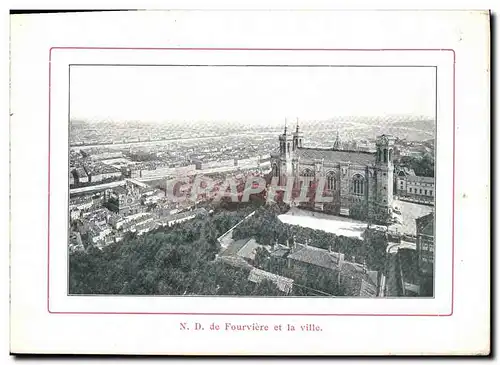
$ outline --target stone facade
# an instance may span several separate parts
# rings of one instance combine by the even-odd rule
[[[321,181],[325,182],[323,196],[334,200],[330,202],[318,202],[316,198],[313,203],[300,203],[313,205],[314,209],[326,212],[370,220],[387,220],[392,207],[393,199],[393,179],[394,167],[393,163],[394,145],[394,140],[393,136],[383,135],[376,138],[377,153],[353,151],[339,149],[338,136],[333,148],[329,149],[305,148],[303,134],[298,125],[293,133],[285,127],[284,133],[279,136],[279,153],[271,155],[272,176],[278,179],[280,186],[285,186],[288,178],[293,177],[294,187],[298,189],[304,185],[315,186]]]

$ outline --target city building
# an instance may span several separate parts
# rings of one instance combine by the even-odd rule
[[[287,256],[287,263],[288,267],[298,273],[307,274],[307,270],[309,266],[317,267],[329,271],[338,271],[344,258],[344,254],[334,252],[330,252],[326,250],[304,244],[297,243],[293,242],[291,245],[290,250]]]
[[[258,248],[263,246],[258,244],[254,238],[243,239],[234,241],[221,255],[224,256],[232,256],[243,259],[250,264],[253,265],[255,264],[255,259],[256,253]]]
[[[314,209],[359,218],[360,213],[366,214],[366,218],[381,216],[385,218],[392,208],[393,198],[393,173],[394,169],[393,160],[394,137],[387,135],[379,136],[376,141],[376,153],[338,149],[341,144],[338,136],[332,148],[325,149],[317,148],[307,148],[304,144],[304,137],[297,122],[296,131],[291,134],[286,125],[282,135],[279,136],[279,152],[271,156],[272,177],[277,177],[281,186],[285,185],[288,178],[294,178],[294,188],[299,189],[306,183],[311,187],[321,178],[326,182],[324,189],[324,195],[334,200],[330,203],[314,202]]]
[[[121,178],[122,174],[121,170],[115,167],[109,165],[101,164],[94,164],[86,168],[89,174],[91,182],[100,182],[104,180],[115,179]]]
[[[89,196],[85,196],[81,197],[73,198],[70,201],[69,206],[69,210],[86,210],[91,208],[94,204],[94,200]]]
[[[429,296],[433,295],[434,260],[434,246],[435,242],[434,225],[434,213],[429,214],[416,219],[417,240],[416,244],[416,248],[418,260],[418,269],[421,277],[422,285],[422,295]]]
[[[192,210],[180,213],[175,214],[162,218],[158,220],[159,225],[171,227],[172,226],[195,218],[200,216],[205,217],[208,213],[203,207],[198,209]]]
[[[81,216],[82,215],[82,211],[78,209],[71,209],[70,212],[70,219],[72,220],[79,219]]]
[[[312,268],[314,273],[322,272],[326,275],[337,278],[339,284],[343,286],[347,296],[376,297],[378,292],[378,275],[377,271],[367,270],[366,266],[352,262],[346,261],[343,254],[319,248],[307,244],[293,243],[286,258],[288,268],[293,270],[293,272],[300,276],[309,276]],[[279,250],[284,251],[280,246]]]
[[[433,272],[434,262],[434,214],[433,212],[418,218],[417,217],[416,222],[417,238],[416,247],[418,256],[419,271],[429,273]]]
[[[397,258],[399,271],[399,275],[401,291],[401,296],[412,297],[421,296],[421,279],[418,268],[418,260],[416,251],[412,249],[406,248],[399,248],[397,252]]]
[[[123,157],[123,156],[122,152],[104,152],[99,154],[94,154],[90,157],[94,160],[99,160],[114,159],[118,158]]]
[[[196,174],[196,167],[193,163],[193,165],[178,167],[159,167],[151,170],[145,169],[136,170],[132,171],[132,178],[152,179],[159,178],[181,176],[185,176],[192,175]]]
[[[78,167],[76,170],[76,179],[77,183],[81,184],[82,183],[87,183],[89,182],[89,178],[84,168],[82,167]]]
[[[434,201],[435,191],[434,177],[417,176],[408,176],[406,179],[406,192],[404,196],[419,200],[428,201]]]
[[[407,181],[407,177],[411,176],[415,176],[415,174],[414,170],[407,167],[398,167],[396,168],[395,169],[395,175],[394,173],[395,181],[395,185],[394,194],[399,195],[405,195],[407,191],[407,187],[406,183]]]
[[[278,289],[286,294],[290,294],[292,292],[294,280],[256,268],[253,268],[250,272],[248,278],[249,281],[254,283],[259,284],[264,280],[270,281],[274,283]]]
[[[109,220],[112,227],[118,230],[126,231],[131,230],[138,224],[142,222],[150,221],[154,220],[151,214],[146,212],[140,212],[135,214],[129,215],[125,217],[116,216]]]
[[[399,248],[397,254],[401,291],[401,295],[406,296],[410,296],[433,297],[434,259],[434,213],[430,213],[416,219],[416,249],[406,248]]]
[[[149,189],[136,185],[134,181],[129,179],[124,186],[119,186],[106,190],[104,200],[104,205],[111,211],[124,215],[136,214],[145,211],[147,208],[143,201],[143,194]]]
[[[419,202],[433,203],[435,195],[435,180],[433,177],[421,176],[417,176],[414,171],[415,170],[405,167],[396,168],[395,179],[395,194],[400,198],[406,199]]]

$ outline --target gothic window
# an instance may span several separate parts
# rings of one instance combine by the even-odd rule
[[[273,174],[271,174],[275,177],[279,176],[278,175],[278,168],[276,164],[274,164],[273,167]]]
[[[393,155],[393,151],[391,148],[389,151],[389,162],[392,162]]]
[[[329,172],[327,175],[327,189],[331,191],[337,190],[337,184],[334,173],[333,172]]]
[[[304,185],[305,184],[307,184],[307,186],[311,187],[313,182],[314,177],[314,173],[312,170],[308,169],[304,169],[301,174],[301,175],[303,178]]]
[[[352,184],[352,190],[353,194],[358,195],[363,195],[364,193],[365,184],[364,179],[361,175],[356,175],[353,177]]]
[[[387,149],[382,150],[384,151],[383,156],[384,154],[384,162],[387,162],[387,156],[388,158],[387,153]]]

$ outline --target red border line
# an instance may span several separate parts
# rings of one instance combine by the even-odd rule
[[[454,263],[455,257],[454,258],[455,251],[454,247],[455,241],[455,136],[456,128],[455,123],[456,109],[455,105],[456,91],[456,76],[456,54],[454,50],[453,51],[453,95],[452,99],[453,107],[453,159],[452,165],[453,167],[452,188],[452,286],[451,290],[452,294],[451,311],[449,315],[453,315],[454,311],[454,283],[455,267]]]
[[[49,52],[48,83],[49,87],[48,98],[48,116],[49,120],[48,127],[48,184],[47,191],[48,195],[47,214],[47,238],[48,242],[47,263],[47,309],[50,313],[50,253],[50,212],[51,174],[51,160],[50,156],[51,152],[51,59],[52,47]]]
[[[449,51],[453,52],[455,61],[455,53],[454,49],[433,49],[403,48],[396,48],[398,49],[390,48],[366,49],[360,49],[338,48],[334,49],[328,48],[202,48],[189,48],[177,47],[179,48],[171,47],[162,48],[146,47],[61,47],[55,46],[50,48],[49,53],[49,61],[50,59],[52,50],[61,49],[72,49],[101,50],[141,50],[158,51],[171,50],[176,51],[180,50],[185,51],[360,51],[364,52],[369,51],[439,51]]]
[[[408,317],[448,317],[453,315],[454,311],[454,266],[455,221],[455,112],[455,99],[456,53],[454,49],[420,49],[416,48],[400,49],[389,48],[373,49],[357,49],[341,48],[337,49],[323,48],[162,48],[140,47],[60,47],[56,46],[49,49],[49,67],[48,74],[49,78],[48,85],[49,87],[48,104],[48,129],[49,133],[48,140],[48,196],[47,239],[48,243],[47,258],[47,311],[51,314],[84,314],[109,315],[114,314],[129,315],[222,315],[245,316],[336,316],[363,317],[367,316]],[[370,51],[380,52],[387,51],[444,51],[453,53],[453,157],[452,218],[452,283],[451,294],[452,300],[450,313],[446,314],[383,314],[353,313],[340,314],[330,313],[223,313],[159,312],[73,312],[50,311],[50,191],[50,177],[51,129],[51,63],[53,50],[127,50],[160,51],[170,50],[175,51],[281,51],[357,51],[365,52]]]

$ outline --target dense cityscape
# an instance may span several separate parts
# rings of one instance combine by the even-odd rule
[[[351,296],[368,297],[433,296],[434,247],[434,124],[432,120],[407,120],[395,117],[380,122],[359,118],[334,119],[326,121],[299,121],[288,121],[288,126],[245,125],[241,123],[192,123],[188,124],[96,121],[71,121],[70,126],[69,181],[70,196],[69,207],[69,294],[218,295],[259,296]],[[292,166],[322,166],[320,170],[297,170],[297,176],[309,179],[308,189],[313,189],[325,175],[325,197],[329,192],[333,203],[323,204],[290,202],[279,194],[271,202],[268,189],[251,194],[249,200],[241,199],[253,186],[247,182],[258,177],[264,179],[267,188],[275,177],[280,181],[288,157]],[[214,182],[210,189],[180,201],[169,198],[167,183],[181,179],[185,183],[176,185],[177,193],[189,195],[194,183],[201,175]],[[228,178],[235,182],[235,194],[216,200],[217,191],[227,192],[224,183]],[[380,210],[382,192],[390,195],[384,206],[382,215],[369,213],[373,204]],[[391,144],[383,156],[380,144],[381,138]],[[324,157],[311,156],[311,152],[320,153],[334,160],[330,167]],[[383,183],[381,170],[390,172]],[[293,144],[293,149],[287,150],[288,137]]]

